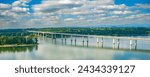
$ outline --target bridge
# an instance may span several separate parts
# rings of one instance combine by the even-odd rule
[[[89,44],[89,40],[90,42],[89,38],[95,38],[96,40],[96,44],[101,46],[103,49],[104,45],[104,39],[112,39],[112,48],[115,49],[115,48],[120,49],[121,42],[119,41],[124,40],[128,40],[129,42],[129,49],[132,50],[132,49],[137,50],[138,45],[138,41],[149,41],[150,43],[150,38],[146,38],[130,37],[123,37],[111,36],[107,36],[91,35],[76,34],[64,33],[59,33],[51,32],[35,31],[28,31],[28,32],[36,34],[39,36],[42,35],[43,38],[48,35],[50,35],[52,39],[52,42],[56,43],[57,40],[55,39],[61,38],[62,44],[65,43],[63,44],[67,44],[67,38],[70,38],[70,42],[72,46],[74,44],[76,47],[77,43],[77,39],[75,38],[80,37],[82,37],[82,44],[83,46],[87,46],[88,48]],[[74,40],[73,38],[74,36]]]

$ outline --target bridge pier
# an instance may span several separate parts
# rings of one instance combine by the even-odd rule
[[[137,50],[137,40],[135,40],[135,50]]]
[[[101,41],[101,46],[103,49],[104,44],[104,40],[102,36]]]
[[[55,43],[56,45],[56,34],[51,34],[52,38],[52,43]]]
[[[119,50],[120,46],[120,39],[118,39],[117,42],[117,47]]]
[[[63,45],[63,35],[61,35],[61,40]]]
[[[55,35],[51,34],[52,44],[53,42],[54,36]]]
[[[65,44],[66,46],[67,42],[66,36],[64,36],[65,40]]]
[[[87,48],[88,46],[88,42],[89,44],[88,36],[87,38]]]
[[[130,50],[132,50],[133,41],[131,39],[130,42]]]
[[[75,47],[76,45],[76,41],[77,41],[75,37]]]
[[[56,37],[57,37],[55,33],[54,37],[55,43],[56,45]]]
[[[97,41],[96,44],[97,42],[97,47],[99,47],[99,38],[97,36]]]
[[[113,37],[113,40],[112,44],[113,44],[112,48],[115,49],[115,39]]]
[[[71,35],[71,46],[72,44],[73,39]]]
[[[84,37],[82,37],[82,44],[84,47]]]

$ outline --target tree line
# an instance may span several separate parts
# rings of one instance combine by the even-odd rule
[[[149,36],[150,34],[150,28],[140,27],[108,27],[94,28],[81,28],[83,27],[75,28],[69,28],[65,27],[67,28],[63,27],[65,28],[49,28],[37,29],[37,31],[47,31],[52,32],[65,33],[80,34],[96,35],[104,35],[108,36],[106,35],[111,36]]]
[[[28,36],[22,37],[24,36],[8,36],[10,37],[6,36],[1,36],[0,39],[0,45],[5,45],[18,44],[16,45],[25,44],[37,44],[37,38],[35,38]]]
[[[23,44],[37,44],[38,42],[37,37],[33,34],[26,31],[28,30],[24,29],[6,29],[4,30],[0,30],[0,45],[5,45],[18,44],[18,45]]]

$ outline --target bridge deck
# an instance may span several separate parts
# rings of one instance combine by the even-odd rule
[[[150,41],[150,38],[145,38],[131,37],[125,37],[111,36],[104,36],[94,35],[90,35],[76,34],[62,33],[49,32],[35,31],[27,31],[29,32],[36,33],[49,34],[57,34],[70,36],[74,36],[85,37],[98,38],[107,38],[118,39],[122,39],[133,40],[137,40]]]

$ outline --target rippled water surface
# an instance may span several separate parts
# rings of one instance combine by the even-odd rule
[[[83,39],[79,37],[75,39],[77,39],[77,44],[75,47],[74,41],[74,39],[71,46],[71,43],[70,38],[67,38],[66,42],[66,46],[64,42],[62,44],[62,40],[58,38],[55,43],[54,39],[52,44],[52,38],[39,38],[39,45],[35,46],[17,47],[6,47],[0,48],[0,59],[3,60],[41,60],[133,60],[150,60],[150,42],[148,41],[138,41],[138,43],[137,50],[134,50],[134,46],[131,51],[129,48],[129,40],[121,40],[120,49],[118,50],[116,45],[114,50],[113,48],[112,50],[112,39],[104,39],[104,48],[101,48],[101,44],[97,44],[96,41],[98,39],[93,38],[89,38],[89,43],[87,48],[87,43],[85,38],[84,41],[84,47],[83,44]]]

